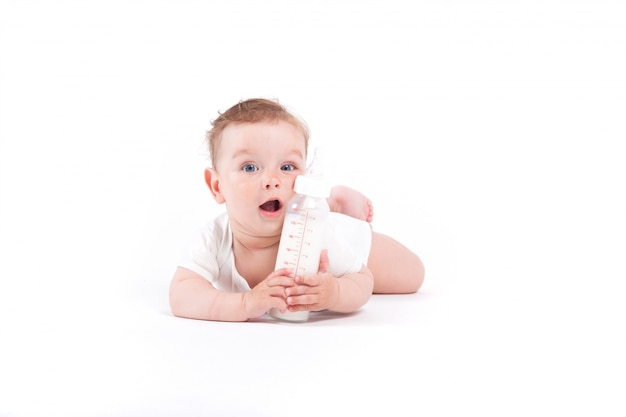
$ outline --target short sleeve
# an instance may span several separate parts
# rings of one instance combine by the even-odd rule
[[[219,274],[219,267],[217,259],[218,248],[216,240],[211,227],[207,226],[196,231],[192,237],[185,251],[178,264],[178,266],[188,269],[198,274],[206,279],[215,286],[216,280]]]

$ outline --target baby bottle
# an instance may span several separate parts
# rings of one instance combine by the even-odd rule
[[[275,269],[289,268],[293,270],[291,277],[318,273],[320,255],[324,245],[328,218],[330,209],[326,200],[330,194],[330,189],[323,180],[320,152],[316,150],[312,161],[305,175],[298,175],[294,184],[295,194],[287,204],[283,227],[281,235]],[[295,322],[303,322],[308,320],[310,311],[288,312],[281,313],[279,309],[273,308],[269,313],[272,317],[283,320]]]

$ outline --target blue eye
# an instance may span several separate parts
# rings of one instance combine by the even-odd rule
[[[292,171],[296,169],[296,167],[292,164],[286,164],[281,167],[282,172],[283,171]]]
[[[256,165],[249,163],[242,166],[242,170],[245,172],[255,172],[259,169],[258,168]]]

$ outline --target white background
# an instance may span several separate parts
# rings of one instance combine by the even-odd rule
[[[624,289],[626,241],[626,9],[621,2],[604,0],[554,1],[128,1],[0,1],[0,415],[346,415],[561,415],[575,411],[588,415],[624,415]],[[202,180],[207,156],[203,141],[212,118],[241,99],[259,97],[277,98],[309,123],[313,146],[324,146],[332,180],[361,190],[375,202],[375,229],[396,238],[421,255],[428,273],[420,295],[373,299],[363,316],[330,319],[327,326],[228,325],[172,319],[167,308],[167,286],[186,240],[194,230],[223,209],[213,202]],[[278,339],[288,356],[262,347],[275,346]]]

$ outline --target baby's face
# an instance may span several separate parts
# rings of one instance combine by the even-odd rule
[[[287,202],[294,194],[293,187],[296,176],[304,173],[306,162],[305,138],[298,128],[286,122],[233,125],[226,128],[222,135],[216,168],[220,191],[225,202],[231,223],[235,227],[242,228],[244,232],[262,236],[280,234]]]

